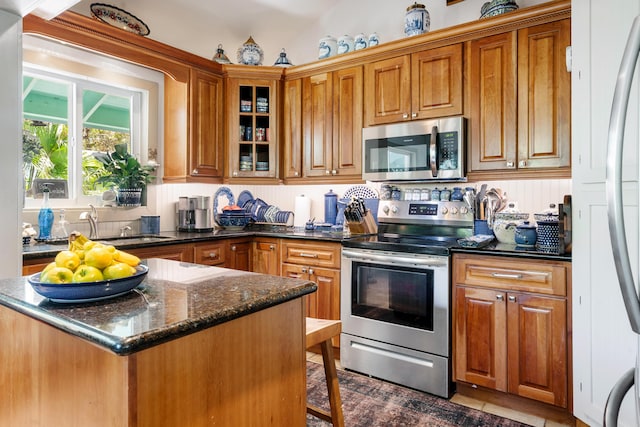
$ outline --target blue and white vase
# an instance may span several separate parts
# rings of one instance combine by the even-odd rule
[[[248,65],[261,65],[264,58],[263,51],[260,47],[254,40],[250,35],[248,40],[238,49],[237,55],[238,59],[238,63]]]
[[[338,54],[342,54],[352,52],[354,49],[354,38],[348,35],[344,35],[344,36],[339,37],[337,42],[338,48]]]
[[[359,33],[361,34],[356,35],[354,39],[354,50],[360,50],[368,47],[368,41],[366,37],[363,33]]]
[[[329,35],[319,40],[319,55],[318,59],[323,59],[328,58],[337,54],[337,40]]]
[[[405,16],[405,35],[410,36],[422,34],[428,32],[430,27],[430,17],[428,12],[422,4],[415,3],[408,7]]]
[[[368,46],[371,47],[379,45],[380,42],[379,37],[377,33],[373,33],[369,35],[368,42]]]

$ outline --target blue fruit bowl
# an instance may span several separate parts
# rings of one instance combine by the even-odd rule
[[[229,230],[240,230],[244,228],[251,221],[252,217],[251,213],[243,210],[229,210],[214,215],[214,219],[217,225],[222,228]]]

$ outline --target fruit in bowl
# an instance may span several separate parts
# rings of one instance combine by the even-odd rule
[[[60,251],[56,254],[55,261],[47,265],[39,275],[39,282],[50,284],[87,283],[124,278],[132,276],[137,272],[136,268],[140,263],[140,259],[136,256],[117,249],[113,246],[90,240],[80,233],[74,232],[70,235],[68,249]]]

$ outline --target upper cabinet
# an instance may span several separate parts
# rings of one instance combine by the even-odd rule
[[[227,124],[226,139],[227,167],[224,180],[231,182],[239,179],[243,182],[254,180],[266,182],[276,181],[278,172],[278,127],[277,118],[280,82],[283,69],[270,67],[226,66],[226,109]]]
[[[469,80],[469,112],[470,126],[468,152],[470,178],[476,171],[478,177],[486,177],[492,172],[515,171],[521,178],[528,173],[539,177],[540,169],[557,176],[570,175],[570,74],[566,69],[565,55],[566,49],[570,44],[570,19],[566,19],[468,41],[467,73]]]
[[[369,63],[365,65],[365,125],[369,126],[381,124],[462,114],[463,108],[463,80],[462,76],[463,62],[463,44],[457,44],[425,50],[415,53]]]
[[[284,87],[285,92],[283,176],[286,182],[300,182],[300,178],[317,182],[348,182],[361,181],[361,176],[363,105],[363,69],[361,65],[329,72],[316,74],[298,79],[286,80]]]

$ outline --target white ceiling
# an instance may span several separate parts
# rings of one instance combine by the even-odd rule
[[[265,51],[265,65],[270,65],[276,59],[280,48],[288,46],[292,36],[313,24],[320,15],[336,6],[342,0],[317,0],[311,1],[289,0],[243,0],[239,1],[219,0],[109,0],[108,4],[125,10],[144,22],[150,28],[150,38],[195,54],[209,58],[213,57],[218,44],[222,43],[226,53],[232,61],[236,62],[236,50],[251,35],[260,46],[273,46],[272,51]],[[91,17],[90,6],[94,1],[82,0],[70,10]]]

